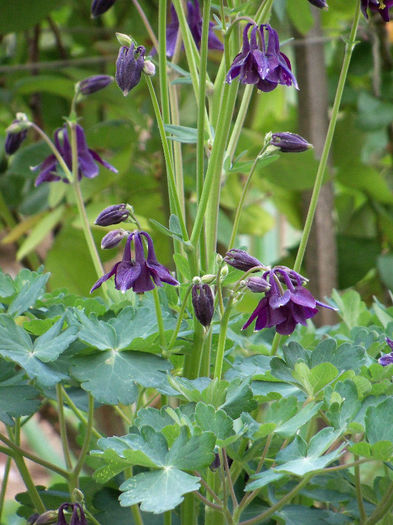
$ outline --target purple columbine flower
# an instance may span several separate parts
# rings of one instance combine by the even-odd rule
[[[66,519],[64,515],[64,511],[72,510],[71,520],[70,521],[70,525],[87,525],[87,521],[82,507],[79,503],[63,503],[58,510],[58,516],[57,525],[67,525]]]
[[[361,0],[361,8],[362,12],[366,19],[368,19],[368,14],[367,10],[369,9],[375,11],[379,13],[385,22],[389,22],[390,19],[389,14],[389,10],[393,5],[393,0]]]
[[[267,92],[274,90],[278,84],[289,86],[293,86],[298,89],[297,81],[292,72],[290,62],[287,56],[280,51],[280,46],[277,32],[268,24],[263,24],[259,26],[250,23],[245,26],[243,33],[243,45],[242,50],[235,58],[230,68],[226,77],[226,82],[230,84],[234,78],[239,77],[240,82],[244,84],[254,84],[260,91]],[[250,39],[248,34],[251,27]]]
[[[192,302],[196,318],[205,327],[210,325],[213,316],[214,310],[214,299],[212,291],[208,284],[195,284],[192,288]]]
[[[255,330],[257,331],[267,327],[275,327],[276,332],[283,335],[288,335],[293,332],[297,324],[306,325],[306,321],[316,315],[319,307],[335,309],[325,304],[316,300],[308,290],[304,288],[305,278],[296,272],[283,266],[277,266],[270,270],[264,272],[262,276],[270,285],[270,289],[265,292],[265,297],[261,300],[249,319],[242,328],[245,329],[256,319]],[[281,281],[285,284],[287,290],[284,290]]]
[[[277,133],[273,133],[271,139],[270,144],[279,148],[281,152],[292,153],[303,152],[313,147],[308,141],[299,135],[294,133],[288,132],[279,132]]]
[[[88,178],[93,178],[97,176],[99,172],[97,162],[116,174],[118,170],[104,160],[93,150],[88,148],[84,131],[80,125],[76,125],[77,150],[78,156],[78,176],[79,180],[84,176]],[[31,169],[35,171],[39,170],[39,174],[35,181],[35,187],[44,182],[49,182],[60,181],[67,182],[69,181],[58,173],[58,162],[54,154],[50,154],[41,164]],[[72,151],[67,128],[65,124],[63,127],[56,130],[54,134],[54,143],[68,168],[72,171]]]
[[[322,9],[327,8],[328,8],[328,5],[326,1],[324,0],[308,0],[311,4],[317,7]]]
[[[78,87],[79,92],[84,95],[88,95],[96,92],[103,89],[107,86],[113,81],[113,77],[108,75],[95,75],[88,77],[79,82]]]
[[[387,366],[391,364],[393,364],[393,342],[390,338],[386,337],[386,342],[391,349],[392,350],[390,353],[382,355],[378,360],[378,363],[383,366]]]
[[[130,47],[124,46],[120,48],[116,64],[116,81],[124,96],[125,96],[140,82],[141,76],[144,66],[145,49],[143,46],[139,46],[135,49],[133,42]]]
[[[22,143],[25,139],[27,135],[27,128],[19,129],[22,123],[18,120],[14,120],[7,130],[4,148],[6,153],[10,155],[16,152],[19,148]]]
[[[269,291],[271,287],[269,283],[264,279],[262,277],[254,276],[256,277],[251,277],[247,279],[246,283],[245,283],[247,288],[252,292],[255,293],[263,293]]]
[[[201,16],[199,0],[187,1],[187,21],[194,40],[199,49],[201,41],[203,18]],[[174,55],[179,29],[179,22],[175,8],[171,5],[170,12],[171,10],[171,20],[169,24],[167,24],[166,35],[166,53],[169,58]],[[214,32],[214,23],[209,21],[208,48],[212,50],[224,50],[223,45]]]
[[[173,285],[179,285],[178,281],[173,278],[169,270],[158,262],[155,253],[151,237],[145,231],[135,231],[128,236],[122,260],[116,263],[112,269],[95,283],[90,291],[90,294],[107,280],[113,276],[115,277],[115,288],[119,290],[123,293],[130,289],[137,293],[142,293],[152,290],[156,286],[162,286],[163,282]],[[145,253],[143,245],[143,236],[146,240],[147,244],[147,257],[145,257]],[[131,245],[132,241],[134,248],[134,256],[131,255]]]
[[[111,8],[114,4],[116,0],[93,0],[92,4],[91,5],[91,14],[93,18],[97,17],[101,15]]]
[[[121,223],[128,219],[130,213],[125,203],[118,204],[109,206],[102,211],[97,217],[94,224],[101,226],[108,226]]]
[[[237,249],[231,249],[225,254],[224,261],[231,266],[235,268],[245,272],[250,270],[255,267],[264,267],[263,263],[243,250]]]

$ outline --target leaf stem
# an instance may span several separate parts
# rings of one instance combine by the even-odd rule
[[[63,395],[67,402],[70,408],[81,422],[85,426],[87,426],[87,420],[81,412],[76,406],[64,388],[63,389]],[[98,439],[102,437],[102,433],[101,435],[94,427],[92,430],[93,435]]]
[[[165,331],[161,308],[158,291],[156,287],[155,287],[152,292],[153,292],[154,303],[157,321],[160,341],[161,351],[161,352],[165,352],[166,344]]]
[[[63,389],[61,383],[56,384],[56,389],[58,408],[58,414],[60,431],[60,435],[62,446],[63,454],[66,466],[68,470],[72,470],[72,464],[70,452],[68,443],[67,434],[66,424],[64,410]]]
[[[32,479],[22,456],[16,453],[13,457],[15,463],[22,478],[29,493],[29,495],[38,513],[41,514],[45,512],[46,508]]]
[[[178,316],[176,325],[169,342],[168,345],[168,351],[173,347],[176,341],[184,316],[187,304],[188,298],[192,289],[192,282],[188,287],[184,296],[182,300],[181,307]]]
[[[360,517],[360,523],[362,524],[366,521],[367,517],[364,505],[361,485],[360,472],[360,465],[356,464],[354,467],[355,480],[356,494],[359,511]],[[355,455],[354,457],[357,462],[359,458],[359,456]]]
[[[369,518],[365,521],[365,525],[373,525],[379,522],[380,519],[387,515],[389,511],[393,504],[393,480],[389,486],[383,498]]]
[[[0,446],[0,451],[8,455],[4,468],[3,474],[2,477],[0,495],[0,523],[2,522],[1,517],[4,506],[5,496],[7,488],[8,480],[9,475],[11,466],[11,455],[7,453],[8,449],[4,449],[6,448]]]

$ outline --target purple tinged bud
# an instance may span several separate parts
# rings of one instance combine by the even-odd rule
[[[315,6],[319,8],[324,9],[328,8],[328,4],[327,4],[326,0],[309,0],[310,3]]]
[[[246,285],[249,290],[254,293],[262,293],[270,290],[271,287],[269,283],[264,279],[260,277],[251,277],[246,280]]]
[[[209,465],[209,469],[214,472],[215,471],[220,467],[221,463],[219,454],[216,451],[215,456],[215,457],[211,464]]]
[[[106,234],[103,238],[101,242],[101,248],[104,249],[110,249],[115,247],[119,245],[121,242],[129,233],[122,229],[115,229]]]
[[[77,87],[78,91],[84,95],[88,95],[96,92],[103,89],[113,81],[113,77],[108,75],[95,75],[87,78],[79,82]]]
[[[93,0],[91,7],[91,13],[93,18],[100,16],[112,7],[116,0]]]
[[[270,144],[280,149],[281,152],[294,153],[303,152],[311,148],[313,148],[312,144],[308,143],[304,138],[297,134],[289,132],[280,132],[278,133],[273,133],[272,138]]]
[[[19,148],[22,143],[25,139],[27,135],[27,129],[20,125],[19,127],[20,121],[14,120],[10,127],[8,128],[5,143],[5,152],[10,155],[16,152]]]
[[[263,263],[262,263],[257,259],[249,255],[246,251],[238,249],[232,249],[228,251],[224,258],[224,261],[231,266],[235,268],[246,272],[250,270],[255,267],[264,267]]]
[[[214,310],[214,299],[212,291],[208,284],[195,284],[192,289],[192,302],[194,310],[195,315],[199,322],[205,327],[210,325],[213,316]]]
[[[104,209],[98,216],[95,221],[95,224],[101,226],[108,226],[121,223],[126,220],[129,216],[129,212],[125,203],[122,204],[119,204],[110,206]]]
[[[145,48],[141,45],[135,49],[134,43],[129,47],[123,45],[120,49],[116,63],[116,81],[124,96],[126,96],[140,81],[144,65]]]

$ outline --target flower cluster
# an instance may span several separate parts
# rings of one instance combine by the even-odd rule
[[[257,25],[249,23],[245,26],[243,33],[243,46],[241,51],[235,58],[226,77],[227,83],[231,83],[235,77],[239,77],[241,83],[246,84],[254,84],[260,91],[267,92],[274,90],[278,84],[289,86],[293,86],[298,89],[297,81],[291,70],[291,65],[287,56],[280,51],[280,46],[277,32],[268,24]],[[250,27],[252,29],[249,37]]]
[[[257,331],[267,327],[275,327],[276,332],[283,335],[290,335],[298,324],[306,325],[306,321],[316,315],[319,307],[335,309],[316,300],[304,286],[307,280],[297,272],[284,266],[276,266],[271,269],[265,270],[260,278],[252,277],[245,285],[252,291],[266,293],[242,329],[246,329],[256,319],[255,330]],[[257,266],[264,267],[261,262],[257,265],[252,261],[252,266],[247,267],[246,262],[250,256],[245,252],[236,249],[237,266],[231,264],[231,253],[229,252],[225,259],[227,263],[237,268],[241,267],[239,262],[243,255],[244,266],[248,271]]]
[[[115,288],[124,293],[130,289],[137,293],[143,293],[151,290],[158,286],[162,286],[163,282],[173,285],[179,285],[178,281],[174,279],[168,269],[158,262],[155,253],[152,238],[144,231],[136,231],[129,234],[126,243],[122,260],[116,263],[112,269],[98,280],[93,286],[90,291],[91,293],[106,281],[113,276],[115,280]],[[145,252],[143,244],[143,238],[145,238],[147,245],[147,256],[145,256]],[[134,249],[134,255],[132,258],[131,249],[132,242]]]
[[[93,150],[88,148],[84,131],[80,125],[76,125],[76,136],[78,163],[78,176],[79,180],[84,176],[88,178],[93,178],[97,176],[99,172],[97,162],[116,174],[118,170],[104,160]],[[44,182],[48,182],[59,181],[68,182],[68,180],[58,172],[59,163],[55,155],[51,153],[41,164],[31,169],[34,171],[40,170],[35,182],[35,187]],[[63,127],[56,130],[54,134],[54,142],[58,151],[68,168],[72,171],[72,151],[68,131],[65,124]]]
[[[389,14],[389,10],[393,5],[393,0],[361,0],[361,9],[364,16],[368,19],[368,9],[372,11],[378,12],[382,18],[385,22],[389,22],[390,19]]]

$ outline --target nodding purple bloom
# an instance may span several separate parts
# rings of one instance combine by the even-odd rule
[[[121,223],[128,219],[130,213],[125,203],[118,204],[109,206],[102,211],[100,213],[95,220],[95,224],[101,226],[108,226]]]
[[[111,249],[119,245],[121,242],[128,234],[129,233],[122,229],[116,229],[109,232],[102,238],[101,243],[101,248],[104,249]]]
[[[275,327],[276,332],[283,335],[288,335],[293,332],[297,324],[306,325],[306,321],[316,315],[319,307],[335,309],[316,300],[308,290],[302,286],[306,279],[299,274],[283,266],[277,266],[270,270],[264,272],[262,276],[270,285],[270,289],[265,292],[265,297],[261,300],[249,319],[242,328],[245,329],[256,319],[255,330],[257,331],[267,327]],[[281,281],[285,284],[286,290],[284,290]]]
[[[162,286],[163,282],[173,285],[179,285],[178,281],[173,278],[169,270],[159,263],[156,257],[151,237],[145,231],[135,231],[128,236],[122,260],[116,263],[113,268],[96,282],[90,291],[91,294],[95,289],[101,286],[103,282],[114,276],[115,280],[115,288],[124,293],[130,288],[137,293],[142,293],[152,290],[156,286]],[[147,256],[146,258],[143,243],[143,236],[146,240],[147,244]],[[134,248],[134,256],[131,255],[131,245],[132,241]]]
[[[195,284],[192,288],[192,302],[196,318],[205,327],[210,325],[213,316],[214,310],[214,299],[212,291],[208,284]]]
[[[10,126],[7,131],[4,148],[6,153],[10,155],[16,152],[19,148],[22,143],[25,139],[27,135],[27,129],[18,129],[19,120],[14,120]],[[17,131],[12,131],[14,127]]]
[[[251,292],[256,293],[263,293],[269,291],[271,287],[269,283],[264,279],[260,277],[256,276],[255,277],[251,277],[247,279],[246,284],[246,286]]]
[[[224,261],[231,266],[235,268],[246,272],[246,271],[250,270],[255,267],[264,267],[263,263],[243,250],[237,249],[231,249],[225,254]]]
[[[72,514],[70,522],[70,525],[87,525],[87,521],[82,507],[79,503],[64,503],[59,507],[58,512],[58,516],[57,525],[67,525],[66,519],[64,515],[64,511],[72,510]]]
[[[281,152],[292,153],[303,152],[313,147],[308,141],[299,135],[294,133],[288,132],[280,132],[278,133],[273,133],[271,139],[270,144],[279,148]]]
[[[317,7],[322,9],[327,8],[328,8],[328,5],[326,1],[324,0],[308,0],[311,4]]]
[[[242,50],[235,58],[230,68],[226,77],[226,82],[230,84],[234,78],[239,77],[240,82],[244,84],[254,84],[260,91],[267,92],[274,90],[278,84],[289,86],[293,86],[298,89],[297,81],[292,72],[290,62],[287,56],[280,51],[280,46],[277,32],[268,24],[263,24],[259,27],[250,23],[245,26],[243,33],[243,45]],[[248,34],[251,27],[250,38]]]
[[[202,26],[203,20],[201,16],[199,0],[187,1],[187,21],[194,40],[198,48],[200,47],[202,32]],[[166,37],[166,53],[169,58],[174,55],[179,29],[179,23],[177,14],[175,9],[172,4],[170,9],[171,13],[171,20],[169,24],[167,24]],[[222,50],[224,49],[223,45],[214,32],[214,23],[210,21],[209,25],[208,44],[208,48],[214,50]]]
[[[363,14],[366,19],[368,19],[368,15],[367,10],[369,9],[373,11],[378,12],[382,18],[385,22],[389,22],[390,19],[389,14],[389,10],[393,5],[393,0],[361,0],[361,9]]]
[[[91,7],[91,14],[94,18],[97,17],[101,15],[111,8],[114,4],[116,0],[93,0]]]
[[[141,76],[144,66],[145,49],[143,46],[139,46],[135,49],[133,42],[130,47],[122,46],[119,51],[116,63],[116,81],[124,96],[125,96],[140,82]]]
[[[378,360],[378,363],[383,366],[387,366],[391,364],[393,364],[393,342],[390,338],[386,337],[386,342],[391,349],[392,350],[390,353],[382,355]]]
[[[79,82],[78,87],[79,92],[84,95],[88,95],[96,92],[103,89],[113,81],[113,77],[108,75],[95,75],[88,77]]]
[[[88,148],[84,131],[80,125],[76,125],[77,152],[78,154],[78,177],[80,181],[83,175],[88,178],[93,178],[97,176],[99,172],[97,162],[116,174],[118,170],[104,160],[93,150]],[[39,170],[39,174],[35,181],[35,187],[44,182],[52,182],[60,180],[67,183],[69,181],[57,172],[58,166],[58,162],[54,154],[51,154],[39,165],[33,168],[33,172]],[[68,168],[72,171],[72,151],[67,128],[65,124],[63,127],[56,130],[54,134],[54,142],[56,147]]]

